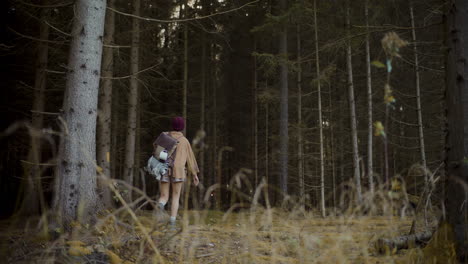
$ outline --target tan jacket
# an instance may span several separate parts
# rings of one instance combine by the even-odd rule
[[[199,173],[199,169],[196,160],[195,156],[192,150],[191,145],[188,140],[184,137],[182,132],[172,131],[168,133],[172,138],[178,139],[179,142],[176,149],[176,154],[173,167],[172,176],[179,179],[185,179],[187,175],[186,174],[185,166],[187,165],[189,171],[192,175],[196,175]]]

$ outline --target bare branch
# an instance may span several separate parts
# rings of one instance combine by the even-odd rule
[[[251,2],[250,2],[243,5],[239,7],[216,13],[204,16],[196,17],[196,18],[174,19],[167,20],[165,19],[159,19],[139,16],[128,13],[123,12],[110,7],[106,8],[116,13],[121,15],[139,19],[147,21],[165,23],[170,23],[185,22],[204,19],[216,16],[233,12],[237,11],[255,3],[259,2],[261,0],[256,0]]]
[[[153,65],[149,67],[139,71],[133,74],[125,76],[117,77],[101,77],[101,79],[124,79],[129,78],[133,76],[135,76],[141,73],[152,69],[160,65],[161,64],[156,64],[154,65]]]
[[[67,42],[68,41],[55,41],[43,39],[41,39],[20,33],[9,27],[6,28],[11,31],[21,37],[29,39],[36,41],[51,43],[56,44],[63,44]]]
[[[71,37],[71,34],[69,33],[67,33],[50,24],[48,21],[44,20],[44,23],[48,25],[48,26],[62,34],[63,34],[68,37]]]
[[[25,5],[33,7],[44,8],[53,8],[64,7],[69,6],[74,4],[73,0],[72,2],[61,3],[48,5],[41,5],[30,3],[25,2],[20,0],[16,1],[18,2]]]

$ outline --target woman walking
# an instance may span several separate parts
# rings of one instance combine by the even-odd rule
[[[162,176],[160,182],[160,196],[158,202],[159,209],[163,211],[165,206],[169,199],[170,184],[172,187],[170,219],[169,223],[171,227],[175,227],[176,219],[178,210],[181,191],[183,185],[187,177],[187,170],[193,177],[193,182],[196,187],[199,182],[198,176],[199,170],[193,151],[189,142],[182,132],[184,130],[185,124],[183,117],[176,117],[172,119],[172,131],[168,132],[170,136],[178,141],[177,146],[171,157],[173,160],[173,165],[169,168],[168,173]]]

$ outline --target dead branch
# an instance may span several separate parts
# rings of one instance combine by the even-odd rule
[[[169,23],[186,22],[196,20],[204,19],[216,16],[233,12],[243,9],[243,8],[259,2],[259,0],[255,0],[255,1],[250,2],[243,5],[239,7],[220,12],[198,17],[193,18],[177,19],[169,19],[171,20],[163,19],[159,19],[147,17],[143,17],[120,11],[110,7],[106,8],[116,13],[121,15],[130,17],[146,21],[156,22],[163,23]]]
[[[432,236],[432,231],[426,231],[420,233],[408,235],[401,236],[393,238],[381,238],[376,241],[375,247],[378,252],[382,254],[386,253],[387,254],[400,249],[404,249],[413,247],[425,244],[429,241]]]

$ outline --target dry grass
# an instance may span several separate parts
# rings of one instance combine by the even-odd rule
[[[11,219],[0,224],[1,233],[0,258],[9,263],[154,263],[430,263],[453,263],[454,250],[449,238],[436,234],[437,240],[424,249],[413,249],[388,252],[383,255],[377,253],[373,243],[383,236],[389,238],[408,234],[413,218],[410,210],[389,195],[385,185],[378,185],[374,196],[366,191],[360,204],[355,202],[353,185],[349,185],[341,191],[339,215],[322,218],[320,213],[313,210],[305,211],[291,198],[283,204],[291,209],[287,211],[269,207],[268,203],[264,204],[258,201],[268,201],[268,187],[263,180],[253,194],[241,194],[241,183],[236,184],[236,196],[245,200],[241,207],[240,200],[232,198],[233,207],[225,212],[210,210],[181,210],[178,230],[172,231],[153,211],[141,210],[136,202],[128,204],[122,199],[118,190],[112,189],[124,206],[101,215],[95,225],[91,226],[74,223],[72,232],[65,233],[49,228],[47,233],[44,224],[54,222],[38,219]],[[144,192],[135,190],[141,198],[135,198],[140,203],[155,204]],[[437,219],[437,213],[429,211],[433,219]],[[431,226],[426,228],[434,228],[437,222],[430,222]],[[206,194],[205,205],[209,206]],[[239,176],[239,182],[246,179]],[[208,188],[208,194],[214,190]],[[329,212],[336,211],[329,207]]]
[[[140,212],[137,216],[145,231],[129,216],[119,215],[119,219],[110,217],[100,228],[82,226],[77,223],[71,234],[64,235],[52,242],[38,236],[22,232],[8,233],[5,238],[8,242],[3,248],[8,247],[8,262],[15,263],[130,263],[412,263],[411,258],[415,253],[411,251],[402,251],[384,256],[376,253],[373,248],[373,241],[382,236],[390,237],[407,233],[411,225],[411,219],[388,216],[370,217],[339,217],[321,218],[318,213],[309,212],[305,213],[259,209],[255,212],[244,211],[227,214],[217,211],[186,211],[181,221],[182,230],[170,232],[165,224],[159,224],[151,212]],[[156,254],[145,238],[144,233],[149,233],[158,250]]]

